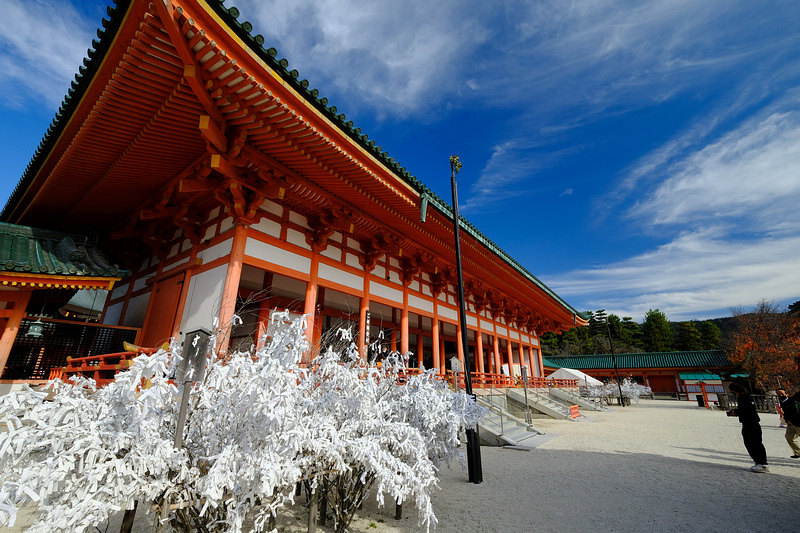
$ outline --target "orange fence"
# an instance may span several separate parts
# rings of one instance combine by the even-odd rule
[[[529,377],[524,380],[520,376],[511,377],[504,374],[482,373],[471,373],[472,381],[472,388],[520,388],[524,387],[531,388],[577,388],[579,385],[578,380],[560,379],[547,379],[540,377]],[[455,378],[452,372],[446,371],[446,379],[451,383],[456,383],[457,388],[465,388],[465,380],[463,371],[455,373]]]
[[[140,349],[136,352],[130,351],[78,358],[67,358],[67,366],[60,368],[55,368],[50,371],[49,379],[60,379],[65,380],[74,375],[84,376],[94,379],[98,387],[102,387],[114,379],[115,375],[133,364],[133,359],[141,353],[151,353],[156,350],[134,347]],[[556,379],[547,379],[540,377],[529,377],[524,380],[518,376],[511,377],[503,374],[483,373],[472,373],[472,388],[520,388],[525,387],[534,389],[539,388],[578,388],[578,380]],[[459,388],[465,388],[464,372],[453,373],[447,370],[444,375],[436,375]],[[416,368],[406,368],[398,373],[398,383],[405,383],[408,376],[420,374],[423,370]]]
[[[127,368],[133,364],[133,359],[139,354],[132,352],[127,351],[116,353],[76,358],[67,357],[67,366],[60,368],[52,369],[50,373],[50,379],[58,378],[64,380],[74,375],[82,376],[94,379],[98,387],[101,387],[112,381],[118,372]]]

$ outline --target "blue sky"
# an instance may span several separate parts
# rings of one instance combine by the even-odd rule
[[[762,298],[783,306],[800,299],[800,23],[800,7],[792,1],[662,0],[658,2],[578,1],[371,0],[228,0],[270,45],[352,121],[436,193],[449,201],[449,155],[458,154],[464,166],[458,180],[460,213],[579,311],[603,309],[641,322],[648,309],[661,309],[671,321],[730,316],[731,307],[750,308]],[[0,109],[2,124],[0,196],[7,199],[50,123],[104,16],[106,1],[4,0],[0,29]]]

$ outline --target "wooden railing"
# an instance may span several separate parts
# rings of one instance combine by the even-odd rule
[[[67,358],[67,366],[51,370],[49,379],[57,379],[65,380],[74,375],[78,375],[93,378],[99,388],[112,381],[117,373],[126,369],[133,364],[133,359],[141,353],[152,353],[155,349],[139,349],[139,351],[129,351],[78,358]],[[556,379],[548,379],[540,377],[529,377],[525,380],[518,376],[512,377],[504,374],[482,373],[472,373],[472,388],[521,388],[525,387],[535,389],[560,388],[578,388],[578,380]],[[465,388],[464,372],[447,372],[436,376],[443,379],[459,388]],[[398,383],[404,383],[409,375],[418,375],[423,371],[418,368],[405,368],[398,373]]]
[[[512,377],[504,374],[482,373],[472,373],[471,378],[472,388],[500,388],[504,387],[515,388],[538,388],[542,389],[551,388],[578,388],[579,384],[579,380],[558,379],[548,379],[540,377],[530,377],[525,380],[518,376]],[[446,378],[451,384],[455,384],[458,388],[465,388],[464,372],[453,373],[447,370]]]
[[[133,358],[138,357],[138,353],[126,351],[110,354],[77,358],[68,357],[66,367],[52,369],[50,373],[50,379],[57,379],[65,380],[72,376],[77,375],[94,379],[99,388],[114,380],[117,373],[130,367],[133,363]]]

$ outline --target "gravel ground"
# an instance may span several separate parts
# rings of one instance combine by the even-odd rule
[[[534,447],[528,451],[486,447],[481,448],[484,483],[469,484],[466,472],[457,467],[443,470],[440,487],[432,499],[440,533],[503,532],[684,532],[688,531],[738,533],[798,531],[797,493],[800,488],[800,459],[792,459],[776,414],[761,414],[770,473],[758,474],[748,471],[752,463],[743,446],[738,421],[719,410],[700,409],[694,401],[643,400],[638,404],[601,413],[587,412],[584,421],[536,420],[534,424],[548,434],[522,443]],[[401,520],[395,520],[394,505],[378,510],[371,499],[351,525],[350,530],[395,533],[425,531],[417,525],[417,512],[408,505]],[[291,533],[306,532],[306,512],[301,504],[279,516],[279,531]],[[152,531],[152,519],[140,510],[135,528],[137,532]],[[23,531],[31,522],[31,516],[20,515],[15,528],[0,527],[0,531]],[[100,531],[119,532],[119,517],[100,527]],[[331,532],[331,527],[317,527],[317,532]]]

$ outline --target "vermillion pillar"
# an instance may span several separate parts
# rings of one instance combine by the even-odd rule
[[[304,313],[306,320],[306,335],[310,348],[309,352],[306,356],[307,361],[313,357],[315,334],[316,307],[318,292],[318,278],[319,256],[317,251],[313,249],[309,280],[307,284],[305,296]]]
[[[403,308],[401,312],[401,346],[400,351],[403,356],[409,352],[409,318],[408,295],[408,286],[406,283],[403,290]]]
[[[10,352],[22,321],[26,314],[26,309],[33,291],[24,291],[15,293],[7,292],[3,295],[5,302],[13,302],[13,307],[10,311],[7,323],[0,339],[0,375],[1,377],[7,363]]]
[[[218,322],[218,330],[221,334],[217,344],[217,354],[222,354],[226,352],[229,345],[231,329],[231,322],[235,313],[239,286],[247,237],[247,227],[237,224],[234,228],[233,239],[221,301]]]
[[[363,360],[367,360],[367,355],[369,341],[367,339],[369,328],[370,282],[369,278],[370,274],[365,268],[363,287],[363,293],[360,304],[359,323],[358,349],[360,355]]]

